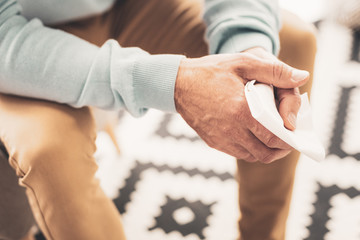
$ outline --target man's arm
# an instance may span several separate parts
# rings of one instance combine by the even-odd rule
[[[210,51],[212,54],[221,53],[229,53],[240,52],[253,47],[261,47],[272,53],[277,54],[279,47],[279,39],[278,32],[280,27],[278,10],[278,4],[276,0],[205,0],[205,8],[204,19],[207,26],[207,31],[206,35],[210,46]]]
[[[107,109],[118,109],[124,107],[134,115],[138,116],[144,113],[147,108],[155,108],[165,111],[175,111],[173,96],[175,81],[180,61],[184,57],[179,55],[165,55],[151,56],[146,52],[138,48],[121,48],[117,42],[113,40],[108,41],[100,48],[72,35],[65,32],[44,27],[38,19],[27,21],[20,13],[20,5],[14,0],[0,0],[0,92],[30,97],[46,99],[78,107],[89,105]]]

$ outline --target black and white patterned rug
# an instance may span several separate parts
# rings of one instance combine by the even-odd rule
[[[233,177],[235,170],[235,162],[233,158],[207,147],[185,123],[179,116],[150,111],[145,117],[136,120],[124,112],[121,116],[116,131],[122,155],[118,155],[109,137],[104,133],[100,133],[97,140],[98,149],[96,156],[100,167],[98,173],[103,188],[107,195],[112,198],[122,215],[125,230],[129,240],[174,240],[183,239],[187,240],[208,239],[234,240],[238,237],[237,224],[239,213],[237,203],[237,184]],[[328,152],[325,161],[318,163],[302,156],[298,166],[293,199],[288,223],[287,240],[360,240],[360,234],[360,94],[360,32],[355,32],[331,22],[322,22],[319,26],[319,47],[312,98],[312,104],[315,128]]]
[[[100,168],[98,173],[104,189],[108,196],[112,197],[119,210],[122,214],[124,226],[129,240],[136,239],[236,239],[237,233],[236,229],[238,214],[236,192],[237,194],[237,185],[233,177],[235,169],[235,162],[233,158],[208,148],[184,122],[180,117],[151,110],[144,118],[134,119],[126,114],[122,116],[118,129],[119,143],[121,147],[121,156],[118,157],[109,137],[104,134],[99,135],[98,141],[99,151],[97,152]]]

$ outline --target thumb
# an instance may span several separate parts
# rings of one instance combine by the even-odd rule
[[[309,79],[309,72],[303,70],[299,70],[290,66],[275,58],[273,59],[263,59],[256,56],[250,54],[244,53],[243,58],[247,58],[242,62],[246,64],[239,64],[239,71],[240,77],[244,78],[249,81],[252,80],[256,80],[260,82],[270,84],[276,87],[281,88],[293,88],[301,86],[305,84]]]

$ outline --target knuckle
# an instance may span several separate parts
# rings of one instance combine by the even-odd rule
[[[250,53],[244,52],[240,53],[240,54],[238,59],[240,64],[238,66],[235,71],[237,75],[238,75],[245,79],[250,79],[251,77],[251,73],[254,66],[258,64],[257,58],[252,54]]]
[[[223,132],[226,137],[231,139],[234,134],[234,130],[232,128],[228,127],[224,127],[223,130]]]
[[[246,160],[247,161],[251,156],[251,154],[249,152],[241,151],[242,152],[238,155],[242,155],[240,157],[240,159]]]
[[[273,153],[270,154],[261,160],[262,163],[270,163],[276,160],[275,154]]]
[[[256,121],[251,122],[251,126],[250,126],[252,130],[256,135],[263,136],[263,138],[265,138],[267,137],[263,135],[267,135],[265,131],[264,133],[264,128],[259,122],[255,120]]]
[[[267,146],[271,148],[275,148],[275,147],[279,146],[280,141],[279,141],[280,139],[274,135],[270,135],[267,139],[265,143],[266,145]]]
[[[241,103],[237,103],[233,109],[231,110],[230,114],[235,121],[242,122],[246,116],[246,107]]]
[[[264,151],[260,154],[260,158],[258,160],[263,163],[268,163],[274,160],[275,154],[275,150],[269,149],[268,149]]]
[[[285,143],[278,137],[266,129],[261,125],[259,124],[255,124],[254,129],[254,131],[257,135],[259,140],[267,147],[271,149],[276,148],[286,148],[288,145]]]
[[[286,143],[278,137],[275,135],[271,134],[270,137],[268,137],[266,142],[265,143],[266,146],[272,149],[278,149],[287,150],[292,148]]]
[[[281,77],[282,77],[285,70],[285,66],[282,62],[278,61],[274,61],[272,66],[273,78],[273,82],[277,80],[277,79],[281,79]]]
[[[238,157],[239,160],[243,160],[247,162],[256,162],[257,160],[256,158],[251,155],[251,154],[247,152],[248,153],[242,153],[240,157]]]
[[[232,151],[236,154],[234,155],[237,159],[241,160],[245,160],[246,161],[252,157],[251,153],[247,150],[244,148],[242,144],[233,144],[232,149],[235,151]]]
[[[251,163],[256,162],[257,162],[256,158],[251,155],[250,155],[246,158],[243,159],[246,161]]]
[[[247,103],[240,105],[239,108],[239,112],[237,114],[238,118],[236,119],[239,120],[243,125],[254,124],[256,122],[257,122],[252,116],[249,108]]]
[[[273,151],[268,155],[261,160],[261,162],[266,163],[270,163],[276,161],[274,160],[278,160],[284,157],[290,153],[292,151],[288,149],[286,150],[275,150]]]

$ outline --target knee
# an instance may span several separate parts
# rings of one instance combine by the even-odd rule
[[[47,173],[55,171],[59,174],[69,171],[69,169],[82,171],[80,169],[76,169],[79,163],[92,157],[96,149],[95,142],[95,138],[86,137],[78,133],[69,132],[66,137],[53,136],[53,139],[44,139],[44,141],[39,141],[39,144],[35,147],[24,152],[22,157],[18,159],[20,168],[24,170],[25,173],[31,169],[37,174],[52,177]]]
[[[16,168],[18,177],[23,177],[32,170],[32,175],[37,174],[39,177],[45,174],[47,176],[52,177],[48,173],[52,171],[61,172],[72,167],[77,166],[75,162],[84,159],[89,159],[94,153],[96,149],[95,141],[96,137],[95,127],[91,124],[90,127],[85,127],[75,120],[73,121],[66,121],[60,122],[56,121],[42,125],[34,126],[34,129],[23,138],[27,141],[21,142],[10,151],[10,159],[12,166]]]
[[[280,53],[280,57],[291,58],[290,56],[294,56],[298,59],[304,59],[304,61],[309,61],[309,58],[314,59],[316,53],[317,45],[316,29],[314,25],[310,23],[304,21],[295,15],[288,12],[283,12],[283,26],[280,32],[280,44],[281,48]]]
[[[294,28],[293,31],[289,31],[287,38],[289,39],[285,39],[285,41],[289,41],[288,43],[291,47],[299,50],[299,52],[311,53],[315,53],[316,52],[317,44],[316,29],[312,24],[304,22],[302,27],[300,28]]]

